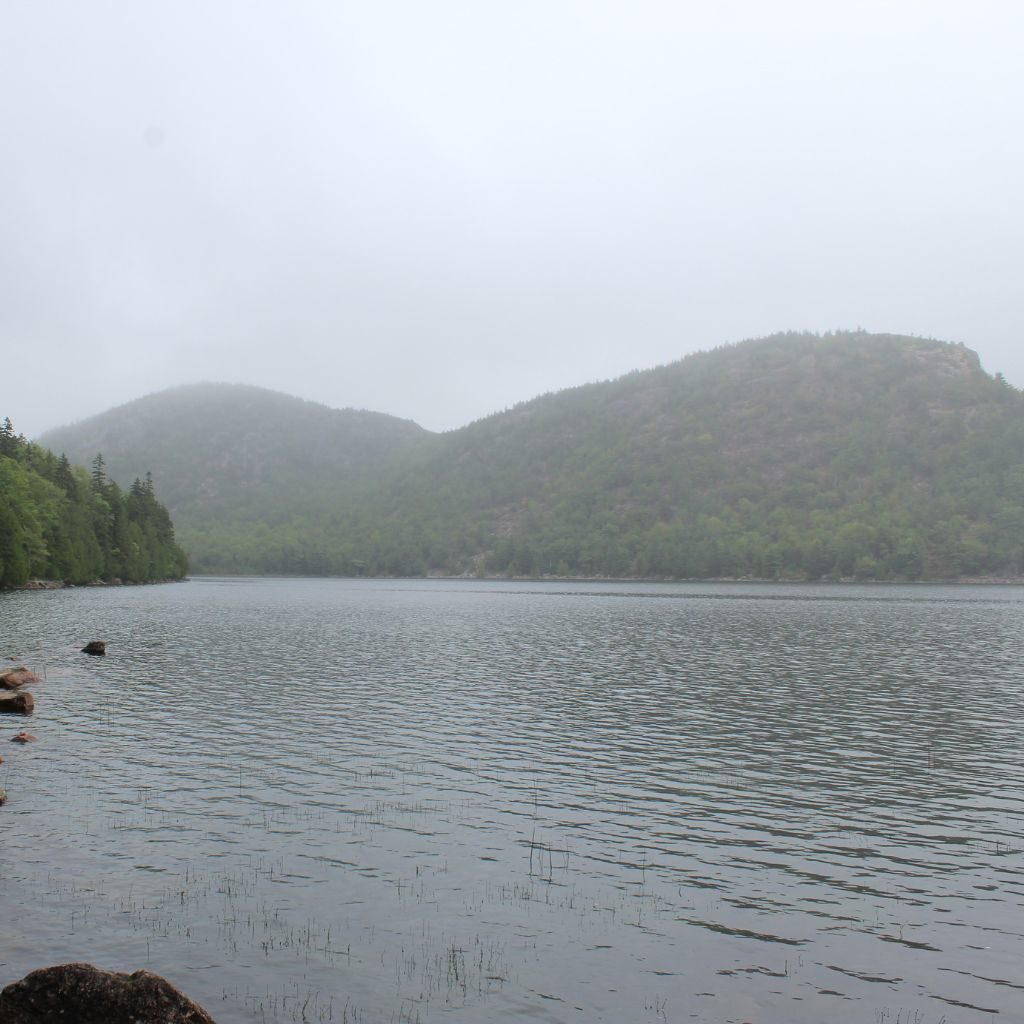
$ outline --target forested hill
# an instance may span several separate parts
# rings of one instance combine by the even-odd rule
[[[1024,395],[982,371],[976,354],[964,347],[911,338],[857,333],[826,336],[785,334],[696,354],[671,365],[545,396],[452,433],[418,477],[395,484],[389,500],[410,549],[429,552],[443,539],[471,538],[436,561],[457,562],[468,555],[490,572],[603,574],[699,578],[726,576],[908,578],[1017,574],[1024,564]],[[436,502],[434,516],[408,515],[415,494]],[[449,524],[432,536],[430,522]]]
[[[983,371],[975,354],[961,345],[861,332],[829,335],[785,334],[700,353],[663,367],[540,397],[447,434],[433,435],[405,423],[353,471],[339,471],[325,452],[357,458],[344,434],[333,433],[313,448],[294,440],[303,457],[292,478],[305,500],[299,504],[253,481],[270,481],[271,452],[229,424],[211,444],[224,464],[244,466],[245,505],[205,491],[204,458],[184,432],[215,410],[195,402],[187,424],[165,416],[159,448],[149,441],[155,406],[176,392],[132,403],[132,420],[117,422],[121,409],[52,436],[71,452],[79,435],[87,450],[114,448],[95,432],[100,421],[125,441],[124,468],[150,466],[163,489],[160,452],[172,447],[185,471],[166,490],[182,488],[172,509],[195,570],[376,574],[483,573],[687,577],[752,576],[766,578],[945,578],[1018,575],[1024,571],[1024,395]]]
[[[34,578],[80,584],[103,581],[141,582],[182,578],[188,568],[185,554],[175,542],[173,528],[166,509],[156,500],[151,479],[135,479],[126,492],[106,476],[102,455],[93,459],[91,473],[16,434],[9,418],[0,427],[0,587],[20,586]]]
[[[378,472],[380,464],[407,446],[430,435],[410,421],[374,412],[349,409],[339,410],[274,391],[246,385],[205,383],[171,389],[127,403],[84,421],[49,432],[40,440],[47,446],[84,462],[102,451],[110,474],[117,480],[129,480],[151,470],[156,486],[175,518],[236,516],[284,523],[299,509],[327,507]]]
[[[188,552],[192,571],[341,573],[348,565],[334,551],[337,523],[379,480],[384,467],[437,441],[435,436],[412,422],[376,412],[349,409],[339,410],[270,390],[246,385],[206,383],[170,389],[126,404],[76,424],[46,433],[43,443],[76,459],[91,458],[90,452],[103,451],[111,477],[126,481],[150,470],[157,490],[167,503],[180,540]]]

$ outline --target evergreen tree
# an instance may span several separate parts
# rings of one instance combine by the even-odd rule
[[[15,434],[11,420],[7,416],[0,427],[0,456],[5,456],[12,457],[16,452],[18,445],[18,439]]]
[[[101,453],[97,453],[92,462],[91,467],[91,477],[93,489],[102,494],[107,482],[105,461]]]

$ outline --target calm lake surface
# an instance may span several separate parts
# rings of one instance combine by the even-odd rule
[[[603,584],[197,578],[181,585],[0,594],[0,656],[19,655],[46,679],[35,687],[36,716],[0,719],[0,783],[10,795],[0,814],[0,985],[48,963],[82,959],[116,970],[150,969],[171,978],[222,1022],[724,1022],[922,1024],[1024,1021],[1024,588]],[[86,658],[77,649],[90,638],[108,640],[107,658]],[[26,726],[39,740],[22,748],[6,740]]]

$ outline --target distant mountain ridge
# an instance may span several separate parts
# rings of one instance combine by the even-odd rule
[[[333,408],[268,389],[248,385],[205,382],[177,387],[137,399],[75,424],[48,432],[39,440],[49,447],[66,448],[69,457],[80,452],[102,452],[113,479],[133,478],[151,471],[171,510],[199,505],[209,506],[231,505],[245,494],[258,494],[266,488],[309,488],[308,471],[332,475],[331,490],[360,475],[377,459],[428,433],[410,421],[371,411]]]
[[[767,578],[944,578],[1024,572],[1024,395],[983,371],[975,353],[960,345],[899,336],[858,333],[783,334],[694,354],[669,365],[542,396],[440,436],[384,414],[329,409],[276,393],[235,385],[204,385],[159,393],[42,437],[43,443],[82,462],[102,451],[111,476],[120,482],[151,470],[196,571],[303,572],[338,574],[488,573],[684,577],[753,576]]]

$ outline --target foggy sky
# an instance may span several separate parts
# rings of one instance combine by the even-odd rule
[[[0,411],[28,436],[172,385],[202,380],[241,381],[328,403],[389,412],[446,430],[545,392],[671,361],[695,350],[787,329],[863,328],[961,341],[980,352],[984,367],[1024,387],[1024,351],[1020,331],[1024,78],[1020,53],[1024,17],[1017,2],[722,0],[713,3],[580,0],[317,0],[177,0],[173,2],[0,0]]]

